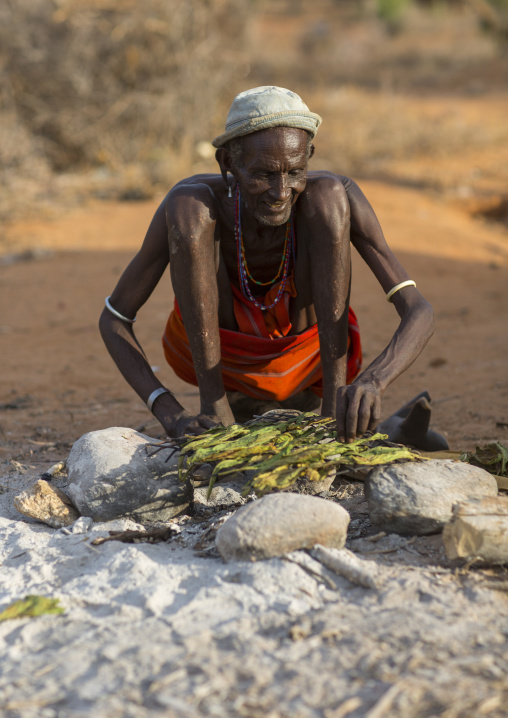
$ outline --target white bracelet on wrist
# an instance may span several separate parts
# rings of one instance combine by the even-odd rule
[[[152,392],[149,396],[146,403],[148,410],[153,413],[152,410],[153,405],[157,398],[163,394],[171,392],[168,389],[163,387],[159,387]]]

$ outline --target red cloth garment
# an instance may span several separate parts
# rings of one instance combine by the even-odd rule
[[[272,339],[280,338],[287,335],[292,326],[289,315],[289,306],[290,298],[297,295],[292,274],[287,279],[286,287],[280,300],[273,308],[264,311],[255,306],[239,289],[232,284],[234,314],[239,328],[239,333]],[[268,291],[262,300],[265,306],[270,306],[276,298],[279,289],[280,281]]]
[[[289,317],[289,298],[297,295],[293,281],[290,277],[282,298],[274,308],[265,312],[259,309],[232,285],[234,310],[240,331],[220,329],[222,373],[226,390],[240,392],[251,397],[267,400],[284,400],[310,387],[317,395],[322,396],[322,374],[318,330],[317,324],[299,334],[287,336],[292,326]],[[169,317],[163,337],[163,346],[166,359],[179,378],[193,385],[197,384],[189,343],[178,306],[175,299],[175,308]],[[348,352],[347,363],[347,382],[351,383],[361,370],[362,355],[358,323],[353,310],[349,308]],[[272,302],[278,291],[278,285],[274,285],[266,295],[264,300],[266,307]]]

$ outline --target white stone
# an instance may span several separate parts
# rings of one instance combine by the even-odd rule
[[[185,511],[192,501],[192,487],[189,481],[185,486],[179,480],[177,471],[178,451],[165,462],[170,453],[167,449],[150,456],[154,449],[147,445],[155,443],[153,439],[130,428],[113,427],[107,429],[91,432],[83,436],[73,445],[67,462],[68,476],[67,492],[82,514],[96,521],[106,521],[125,516],[141,522],[166,521]]]
[[[73,534],[80,534],[87,533],[90,529],[94,521],[89,517],[82,516],[75,521],[70,528],[70,532]]]
[[[451,518],[453,505],[459,502],[474,498],[497,496],[497,484],[493,476],[481,469],[462,462],[435,459],[426,461],[387,465],[377,467],[370,472],[365,481],[365,488],[369,509],[371,523],[377,529],[404,535],[424,535],[439,532]]]
[[[338,504],[316,497],[284,492],[265,496],[242,507],[219,528],[216,538],[216,547],[224,560],[252,560],[276,557],[298,549],[311,548],[316,544],[340,548],[344,546],[350,517],[347,511]]]

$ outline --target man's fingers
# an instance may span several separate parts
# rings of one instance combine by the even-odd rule
[[[381,399],[377,393],[375,396],[374,402],[371,409],[371,416],[370,421],[368,426],[368,430],[373,431],[375,430],[380,420],[381,414]]]
[[[359,405],[358,414],[357,427],[356,432],[358,436],[362,436],[367,430],[370,424],[372,407],[372,395],[369,393],[365,393],[362,397]]]
[[[344,442],[346,435],[346,419],[348,407],[348,398],[346,390],[346,387],[340,387],[337,393],[336,406],[336,418],[337,436],[339,441]]]
[[[206,429],[201,426],[195,417],[186,417],[179,420],[174,430],[174,435],[177,437],[182,437],[186,435],[198,435],[204,432]]]
[[[336,414],[337,420],[337,434],[339,441],[352,442],[357,436],[361,436],[368,430],[373,430],[379,421],[381,410],[381,399],[378,391],[367,385],[352,385],[338,389],[337,394]]]
[[[217,421],[203,415],[198,415],[197,417],[187,418],[179,423],[176,430],[177,431],[176,435],[179,437],[187,435],[199,435],[212,428],[218,425]]]
[[[346,419],[346,441],[350,442],[354,440],[357,434],[358,418],[358,414],[362,397],[360,392],[355,391],[351,397],[349,397],[348,408]]]
[[[214,420],[209,417],[203,415],[199,415],[197,418],[199,422],[200,425],[205,428],[205,430],[218,426],[218,421]]]

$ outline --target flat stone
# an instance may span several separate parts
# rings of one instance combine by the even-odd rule
[[[211,509],[233,508],[245,504],[246,500],[242,495],[242,483],[234,481],[232,482],[222,482],[215,484],[209,498],[208,495],[208,486],[199,487],[194,489],[194,504],[195,508],[201,507]]]
[[[17,511],[26,516],[40,521],[56,529],[69,526],[79,519],[80,515],[67,495],[57,488],[52,486],[45,480],[39,479],[34,485],[14,498],[14,505]]]
[[[301,478],[297,480],[290,490],[293,492],[298,493],[312,495],[318,495],[329,491],[336,477],[336,471],[334,467],[322,480],[311,480],[307,478]]]
[[[121,517],[128,517],[140,522],[166,521],[185,511],[192,501],[192,485],[189,481],[184,485],[179,481],[177,468],[178,456],[177,451],[166,461],[170,453],[167,449],[152,455],[155,450],[147,445],[155,443],[153,439],[130,428],[113,427],[107,429],[91,432],[83,436],[73,445],[67,462],[68,476],[68,494],[81,513],[97,522],[109,521]]]
[[[216,537],[217,549],[224,560],[253,560],[277,557],[298,549],[312,548],[316,543],[341,549],[345,544],[350,517],[347,511],[338,504],[318,497],[283,492],[265,496],[242,507],[219,528]]]
[[[440,532],[451,517],[454,504],[468,499],[497,496],[497,484],[494,477],[484,470],[462,462],[443,460],[429,460],[422,462],[409,462],[401,464],[380,466],[371,471],[365,481],[365,490],[368,503],[371,523],[377,529],[404,535],[425,535]]]

